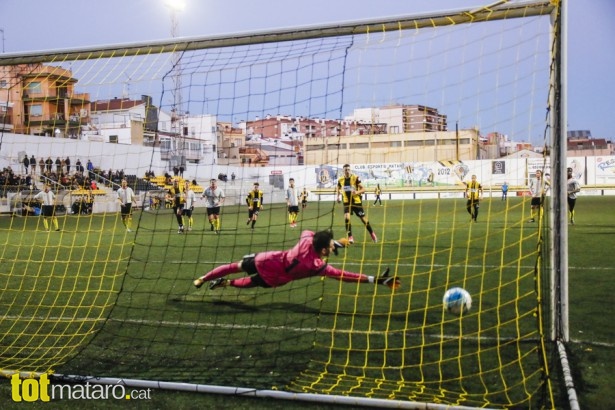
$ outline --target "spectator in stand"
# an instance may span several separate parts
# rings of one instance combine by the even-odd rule
[[[62,171],[62,165],[61,161],[59,157],[57,157],[55,161],[56,169],[56,173],[59,175]]]
[[[45,161],[46,171],[49,173],[51,173],[54,161],[49,157]]]
[[[41,157],[38,163],[39,165],[41,175],[43,175],[45,172],[45,160]]]
[[[179,174],[182,178],[184,177],[184,173],[185,169],[183,165],[179,167]]]
[[[25,174],[28,174],[30,162],[29,158],[26,154],[22,162],[25,170]],[[34,165],[35,167],[35,164]]]
[[[37,163],[35,158],[34,155],[32,155],[29,161],[31,172],[32,175],[36,174],[36,165]]]
[[[82,165],[80,159],[78,159],[75,165],[76,169],[76,172],[82,172]]]
[[[71,166],[70,158],[67,156],[65,160],[66,170],[67,174],[70,174],[70,170]]]

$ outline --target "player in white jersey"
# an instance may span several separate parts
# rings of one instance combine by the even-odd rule
[[[192,216],[196,199],[196,193],[191,189],[191,185],[190,181],[185,181],[185,187],[183,192],[184,200],[184,207],[182,211],[183,224],[188,226],[187,230],[191,232],[193,225],[193,218]]]
[[[217,185],[217,179],[211,179],[209,187],[204,191],[203,196],[206,201],[206,208],[211,231],[215,231],[216,234],[219,234],[221,225],[220,214],[221,205],[224,203],[225,197],[224,191],[219,187]]]
[[[132,188],[127,186],[127,180],[125,179],[121,181],[121,187],[117,191],[117,197],[119,202],[120,202],[122,222],[126,228],[127,232],[131,232],[132,219],[131,214],[131,209],[133,201],[137,199]]]
[[[531,215],[530,222],[535,222],[536,217],[541,218],[544,199],[550,187],[550,183],[544,178],[541,170],[536,170],[535,174],[535,178],[530,180],[530,191],[532,196],[531,203]]]
[[[44,224],[45,230],[49,229],[48,219],[52,219],[51,220],[56,231],[60,231],[58,221],[55,215],[55,194],[51,190],[49,185],[45,185],[43,191],[41,191],[34,196],[33,199],[42,203],[41,213],[42,213]]]
[[[295,182],[293,178],[289,178],[289,186],[285,192],[285,197],[287,202],[288,210],[288,218],[291,229],[297,226],[296,223],[299,211],[299,196],[300,194],[294,184]]]
[[[575,221],[574,219],[575,213],[575,208],[577,195],[581,189],[580,185],[577,179],[573,175],[573,168],[567,168],[567,198],[569,217],[569,223],[574,225]]]

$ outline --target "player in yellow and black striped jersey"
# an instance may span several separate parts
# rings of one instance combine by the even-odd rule
[[[365,191],[358,176],[351,173],[349,164],[343,165],[343,176],[339,178],[336,191],[338,203],[343,201],[345,225],[349,242],[354,243],[350,218],[353,213],[361,220],[370,234],[372,241],[377,242],[377,237],[365,215],[362,204],[362,195]]]
[[[173,206],[173,210],[177,220],[178,224],[178,234],[184,233],[183,216],[183,212],[184,204],[185,200],[183,190],[180,186],[179,182],[176,178],[173,183],[173,187],[169,190],[169,194],[172,199]]]
[[[248,206],[248,219],[246,225],[251,225],[251,229],[254,229],[255,224],[258,218],[259,212],[263,207],[263,192],[259,188],[259,182],[254,183],[253,190],[250,191],[246,197],[246,202]]]
[[[379,184],[378,183],[374,191],[375,197],[374,206],[378,203],[382,206],[381,196],[382,192],[382,190]]]
[[[477,222],[477,218],[480,204],[480,200],[483,195],[483,189],[481,184],[477,180],[476,175],[472,175],[471,180],[466,186],[466,190],[465,192],[467,200],[466,207],[468,212],[471,216],[471,221]]]

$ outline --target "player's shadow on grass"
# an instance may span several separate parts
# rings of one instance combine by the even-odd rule
[[[172,304],[176,309],[180,303],[182,311],[188,311],[201,312],[205,303],[207,306],[207,312],[213,315],[218,314],[222,315],[232,313],[236,314],[241,313],[260,313],[267,314],[273,312],[291,312],[297,314],[304,314],[337,317],[358,317],[373,318],[377,316],[381,316],[385,319],[403,323],[409,322],[416,323],[421,323],[425,320],[422,312],[392,314],[388,312],[375,313],[373,312],[336,312],[309,306],[304,303],[272,302],[258,303],[254,303],[246,301],[217,299],[216,300],[190,299],[183,297],[169,298],[169,304]],[[437,320],[435,313],[433,319]]]
[[[197,300],[192,300],[185,298],[171,298],[168,302],[176,307],[178,303],[182,305],[182,310],[203,311],[203,304],[208,305],[207,312],[214,314],[228,314],[231,309],[235,313],[240,312],[244,312],[248,313],[278,311],[298,313],[307,313],[311,315],[321,314],[320,310],[309,306],[305,304],[297,303],[276,302],[270,303],[248,303],[235,300],[231,301],[221,299],[205,301],[201,299]]]

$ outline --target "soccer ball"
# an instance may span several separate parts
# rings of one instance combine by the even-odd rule
[[[459,287],[455,287],[446,291],[444,295],[443,300],[444,309],[449,312],[456,315],[460,315],[465,313],[469,311],[472,303],[472,299],[469,293],[464,289]]]

